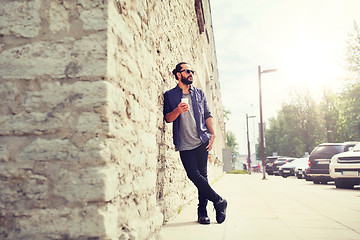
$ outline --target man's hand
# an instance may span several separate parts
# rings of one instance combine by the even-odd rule
[[[177,110],[179,114],[183,113],[187,111],[188,111],[190,106],[187,104],[182,102],[181,101],[177,107]]]
[[[209,143],[207,147],[206,146],[207,151],[210,151],[212,149],[215,138],[215,134],[214,136],[213,134],[209,140]]]
[[[165,118],[167,122],[171,122],[175,121],[180,114],[189,110],[190,106],[188,104],[180,102],[178,106],[171,112],[166,115]]]

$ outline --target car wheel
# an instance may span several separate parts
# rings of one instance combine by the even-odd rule
[[[335,180],[335,184],[336,188],[345,189],[352,189],[354,188],[354,184],[351,183],[344,180]]]
[[[282,176],[283,178],[287,178],[289,176],[283,175]]]
[[[314,179],[313,183],[316,184],[320,184],[320,181],[315,181]]]
[[[302,179],[302,175],[298,174],[297,175],[296,177],[299,179]]]

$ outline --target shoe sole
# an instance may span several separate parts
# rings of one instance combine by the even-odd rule
[[[199,221],[197,222],[203,225],[206,225],[210,224],[210,220],[209,222],[201,222]]]

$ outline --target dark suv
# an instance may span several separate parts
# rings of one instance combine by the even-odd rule
[[[325,143],[321,144],[314,148],[309,157],[309,164],[310,166],[307,172],[311,179],[315,184],[323,183],[325,184],[328,182],[334,180],[330,176],[329,168],[329,164],[331,159],[334,155],[339,153],[348,151],[349,148],[355,146],[356,142],[348,142],[344,143]]]
[[[272,175],[273,175],[273,163],[280,157],[276,156],[271,156],[267,157],[267,158],[265,162],[265,169],[267,174]]]

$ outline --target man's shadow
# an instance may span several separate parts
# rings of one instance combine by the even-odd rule
[[[188,222],[184,222],[174,223],[170,223],[163,226],[163,228],[173,228],[185,226],[198,225],[200,224],[196,221],[190,221]]]

